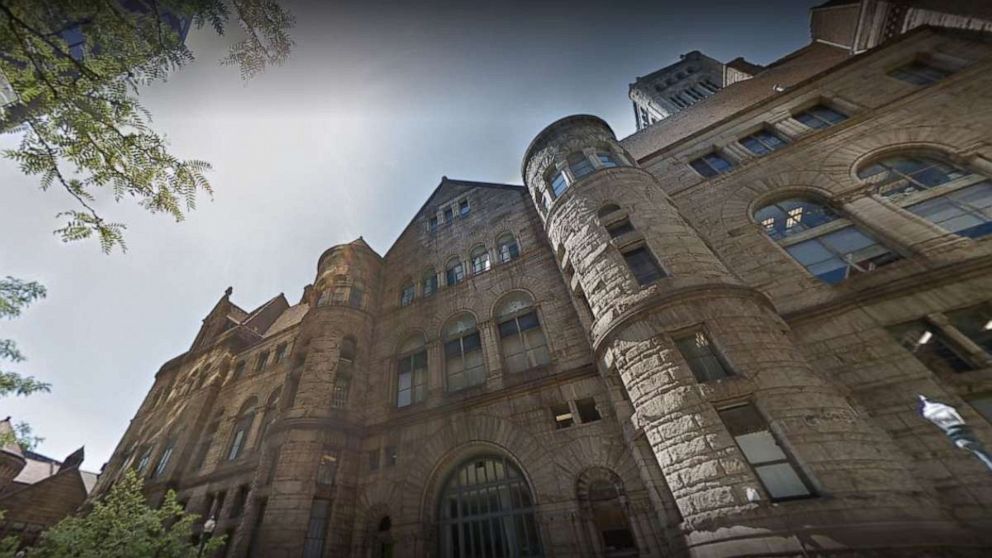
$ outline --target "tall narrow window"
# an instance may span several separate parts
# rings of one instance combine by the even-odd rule
[[[502,263],[506,263],[518,257],[519,255],[519,248],[515,237],[510,233],[504,233],[497,238],[497,247],[501,264]]]
[[[318,485],[326,486],[330,486],[334,485],[338,468],[338,452],[332,448],[326,448],[319,461],[316,481]]]
[[[577,180],[587,175],[592,173],[595,169],[591,161],[586,155],[585,153],[579,152],[578,153],[574,153],[568,157],[568,161],[569,169],[574,179]]]
[[[620,164],[617,160],[616,156],[612,153],[603,151],[596,152],[596,157],[601,167],[606,168],[611,168],[619,166]]]
[[[358,281],[354,281],[350,289],[348,302],[351,307],[360,309],[364,307],[364,291],[363,284]]]
[[[475,318],[470,314],[464,313],[449,321],[444,330],[444,346],[445,368],[448,391],[455,391],[484,383],[486,378],[486,372],[483,359],[480,334],[476,327]]]
[[[751,404],[738,406],[719,410],[719,415],[737,444],[740,450],[773,501],[806,498],[815,496],[811,487],[791,461],[768,426],[765,420]]]
[[[916,85],[928,85],[937,82],[950,75],[950,72],[927,63],[917,60],[889,72],[889,75],[897,79]]]
[[[433,267],[426,269],[422,278],[422,284],[423,296],[426,297],[432,296],[437,290],[438,286],[438,278],[437,273]]]
[[[315,498],[312,503],[307,531],[305,536],[303,552],[303,558],[322,558],[324,554],[327,526],[330,515],[331,507],[331,502],[329,499]]]
[[[754,216],[755,220],[762,225],[767,235],[779,242],[794,259],[806,268],[808,272],[829,284],[839,283],[853,275],[870,272],[877,268],[895,261],[901,258],[857,226],[842,218],[825,206],[807,199],[796,198],[783,200],[759,209]]]
[[[227,455],[227,460],[232,461],[239,458],[247,444],[247,440],[251,430],[254,420],[256,411],[257,401],[253,396],[242,405],[235,422]]]
[[[439,557],[444,558],[464,558],[493,556],[536,557],[543,556],[534,511],[534,504],[530,489],[521,471],[509,460],[495,456],[479,456],[461,463],[447,478],[442,488],[438,502],[439,532]]]
[[[635,248],[623,251],[623,257],[633,275],[641,286],[647,286],[666,276],[657,261],[646,246],[642,245]]]
[[[470,208],[468,200],[464,199],[459,201],[458,205],[459,209],[459,214],[461,217],[465,217],[470,213]]]
[[[152,474],[153,478],[157,478],[163,475],[167,468],[174,450],[176,441],[176,437],[172,437],[167,442]]]
[[[727,172],[733,169],[733,164],[728,160],[716,152],[714,152],[692,160],[689,163],[690,167],[702,176],[708,178]]]
[[[347,408],[348,398],[353,372],[356,353],[356,346],[355,341],[351,336],[343,338],[339,352],[339,356],[336,374],[333,388],[331,406],[336,409],[342,409]]]
[[[135,468],[136,472],[139,476],[143,474],[147,469],[151,460],[152,448],[148,447],[142,452],[140,457]]]
[[[634,555],[637,548],[622,499],[622,485],[613,473],[607,478],[598,478],[585,484],[584,479],[580,479],[579,494],[585,512],[599,536],[606,556],[621,556]]]
[[[674,340],[679,351],[687,363],[697,381],[704,382],[725,378],[731,375],[729,368],[714,348],[705,332],[700,331]]]
[[[547,342],[531,298],[527,293],[517,291],[508,295],[497,305],[496,312],[504,366],[508,372],[519,372],[550,363],[550,357]]]
[[[465,277],[463,264],[457,256],[449,260],[446,266],[446,285],[451,286],[456,285],[464,280]]]
[[[478,246],[472,250],[470,254],[473,275],[477,275],[488,271],[491,267],[490,257],[487,249],[483,246]]]
[[[438,226],[438,218],[436,215],[430,217],[429,220],[428,228],[431,233],[437,232]]]
[[[891,335],[905,348],[912,353],[923,364],[928,368],[936,372],[950,374],[970,371],[976,368],[963,353],[940,329],[932,325],[925,318],[887,328]]]
[[[443,214],[445,223],[450,223],[453,219],[453,210],[450,205],[443,208]]]
[[[813,129],[820,129],[832,126],[847,119],[846,115],[829,107],[822,105],[816,105],[808,109],[795,115],[795,119],[806,126]]]
[[[415,297],[415,293],[416,291],[415,286],[411,281],[402,287],[400,301],[402,306],[406,306],[412,303]]]
[[[741,139],[738,142],[752,153],[759,156],[765,155],[786,146],[787,142],[775,133],[768,130],[762,130]]]
[[[288,343],[280,343],[276,348],[274,359],[274,363],[280,363],[285,359],[288,354]]]
[[[992,305],[987,303],[978,306],[950,312],[947,315],[950,322],[955,328],[992,356]]]
[[[220,419],[223,415],[222,409],[215,413],[215,418],[207,427],[201,435],[200,442],[193,460],[193,471],[199,471],[204,465],[215,435],[220,423]]]
[[[563,172],[559,171],[551,177],[550,184],[555,198],[560,197],[563,192],[567,189],[568,183]]]
[[[401,346],[397,364],[396,407],[401,408],[426,400],[428,371],[426,345],[422,335],[413,335]]]
[[[265,368],[269,355],[269,351],[266,350],[261,352],[258,356],[256,362],[256,371],[261,371]]]
[[[236,381],[243,377],[245,368],[246,366],[246,362],[242,360],[243,361],[238,361],[234,368],[232,376],[232,381]]]
[[[231,518],[240,517],[244,511],[250,492],[250,485],[243,485],[238,488],[227,517]]]
[[[268,399],[264,409],[258,436],[258,444],[262,443],[270,427],[275,421],[277,417],[282,388],[280,387],[275,389]]]

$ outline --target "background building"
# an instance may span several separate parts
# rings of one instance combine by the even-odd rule
[[[917,394],[957,406],[986,443],[992,443],[992,129],[992,41],[976,31],[920,27],[864,51],[820,40],[734,81],[626,138],[618,140],[604,121],[585,114],[562,119],[539,133],[523,157],[524,187],[444,178],[391,248],[380,256],[361,239],[331,248],[318,258],[315,279],[295,305],[280,295],[249,312],[232,302],[229,288],[209,313],[189,350],[165,363],[98,483],[101,494],[130,466],[146,477],[152,500],[175,488],[188,509],[217,520],[231,556],[694,556],[834,554],[985,555],[992,543],[992,486],[988,470],[917,415]],[[711,59],[689,54],[680,64],[700,63],[695,77],[727,72]]]

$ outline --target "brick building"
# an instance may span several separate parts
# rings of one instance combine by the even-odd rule
[[[556,121],[538,135],[523,156],[523,187],[444,178],[391,248],[380,256],[361,239],[330,248],[318,259],[315,279],[295,305],[279,295],[250,312],[233,303],[230,288],[206,317],[190,349],[165,364],[100,479],[100,493],[128,466],[146,476],[150,498],[174,488],[190,510],[216,519],[231,556],[486,556],[985,555],[992,544],[992,481],[988,470],[918,415],[918,393],[957,407],[988,446],[992,446],[992,86],[992,40],[971,30],[905,25],[863,50],[819,38],[815,12],[811,44],[761,68],[622,140],[598,117],[579,115]],[[845,9],[892,2],[830,2],[818,9]],[[831,22],[831,37],[846,36]]]

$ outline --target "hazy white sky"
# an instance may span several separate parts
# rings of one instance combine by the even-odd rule
[[[166,82],[150,87],[142,97],[178,156],[211,161],[215,197],[201,197],[197,210],[181,223],[145,213],[131,204],[99,203],[105,218],[127,223],[128,253],[102,256],[96,241],[63,245],[50,232],[60,224],[53,215],[73,204],[58,191],[40,192],[37,179],[24,177],[10,161],[0,159],[3,210],[0,222],[0,274],[42,281],[50,294],[15,321],[0,323],[0,338],[14,338],[30,360],[13,368],[53,383],[53,393],[0,401],[0,415],[28,421],[45,440],[38,451],[59,459],[85,444],[87,469],[97,470],[108,459],[163,362],[187,349],[204,317],[229,284],[234,287],[234,301],[249,310],[282,291],[293,304],[313,277],[317,258],[327,247],[362,236],[383,254],[444,175],[454,178],[520,184],[519,164],[527,144],[546,124],[572,113],[591,113],[605,118],[621,138],[633,132],[633,111],[626,96],[628,83],[696,49],[725,61],[740,55],[764,64],[808,42],[808,0],[652,2],[383,2],[295,3],[297,47],[288,63],[245,84],[235,69],[218,65],[227,43],[206,29],[192,32],[188,42],[198,59]],[[17,137],[0,136],[0,149],[15,145]]]

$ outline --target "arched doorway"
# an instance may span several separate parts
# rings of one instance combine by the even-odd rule
[[[492,455],[474,457],[460,463],[448,477],[441,490],[438,503],[439,533],[439,555],[444,558],[498,558],[539,557],[543,556],[534,513],[534,502],[528,485],[519,469],[508,458]]]

